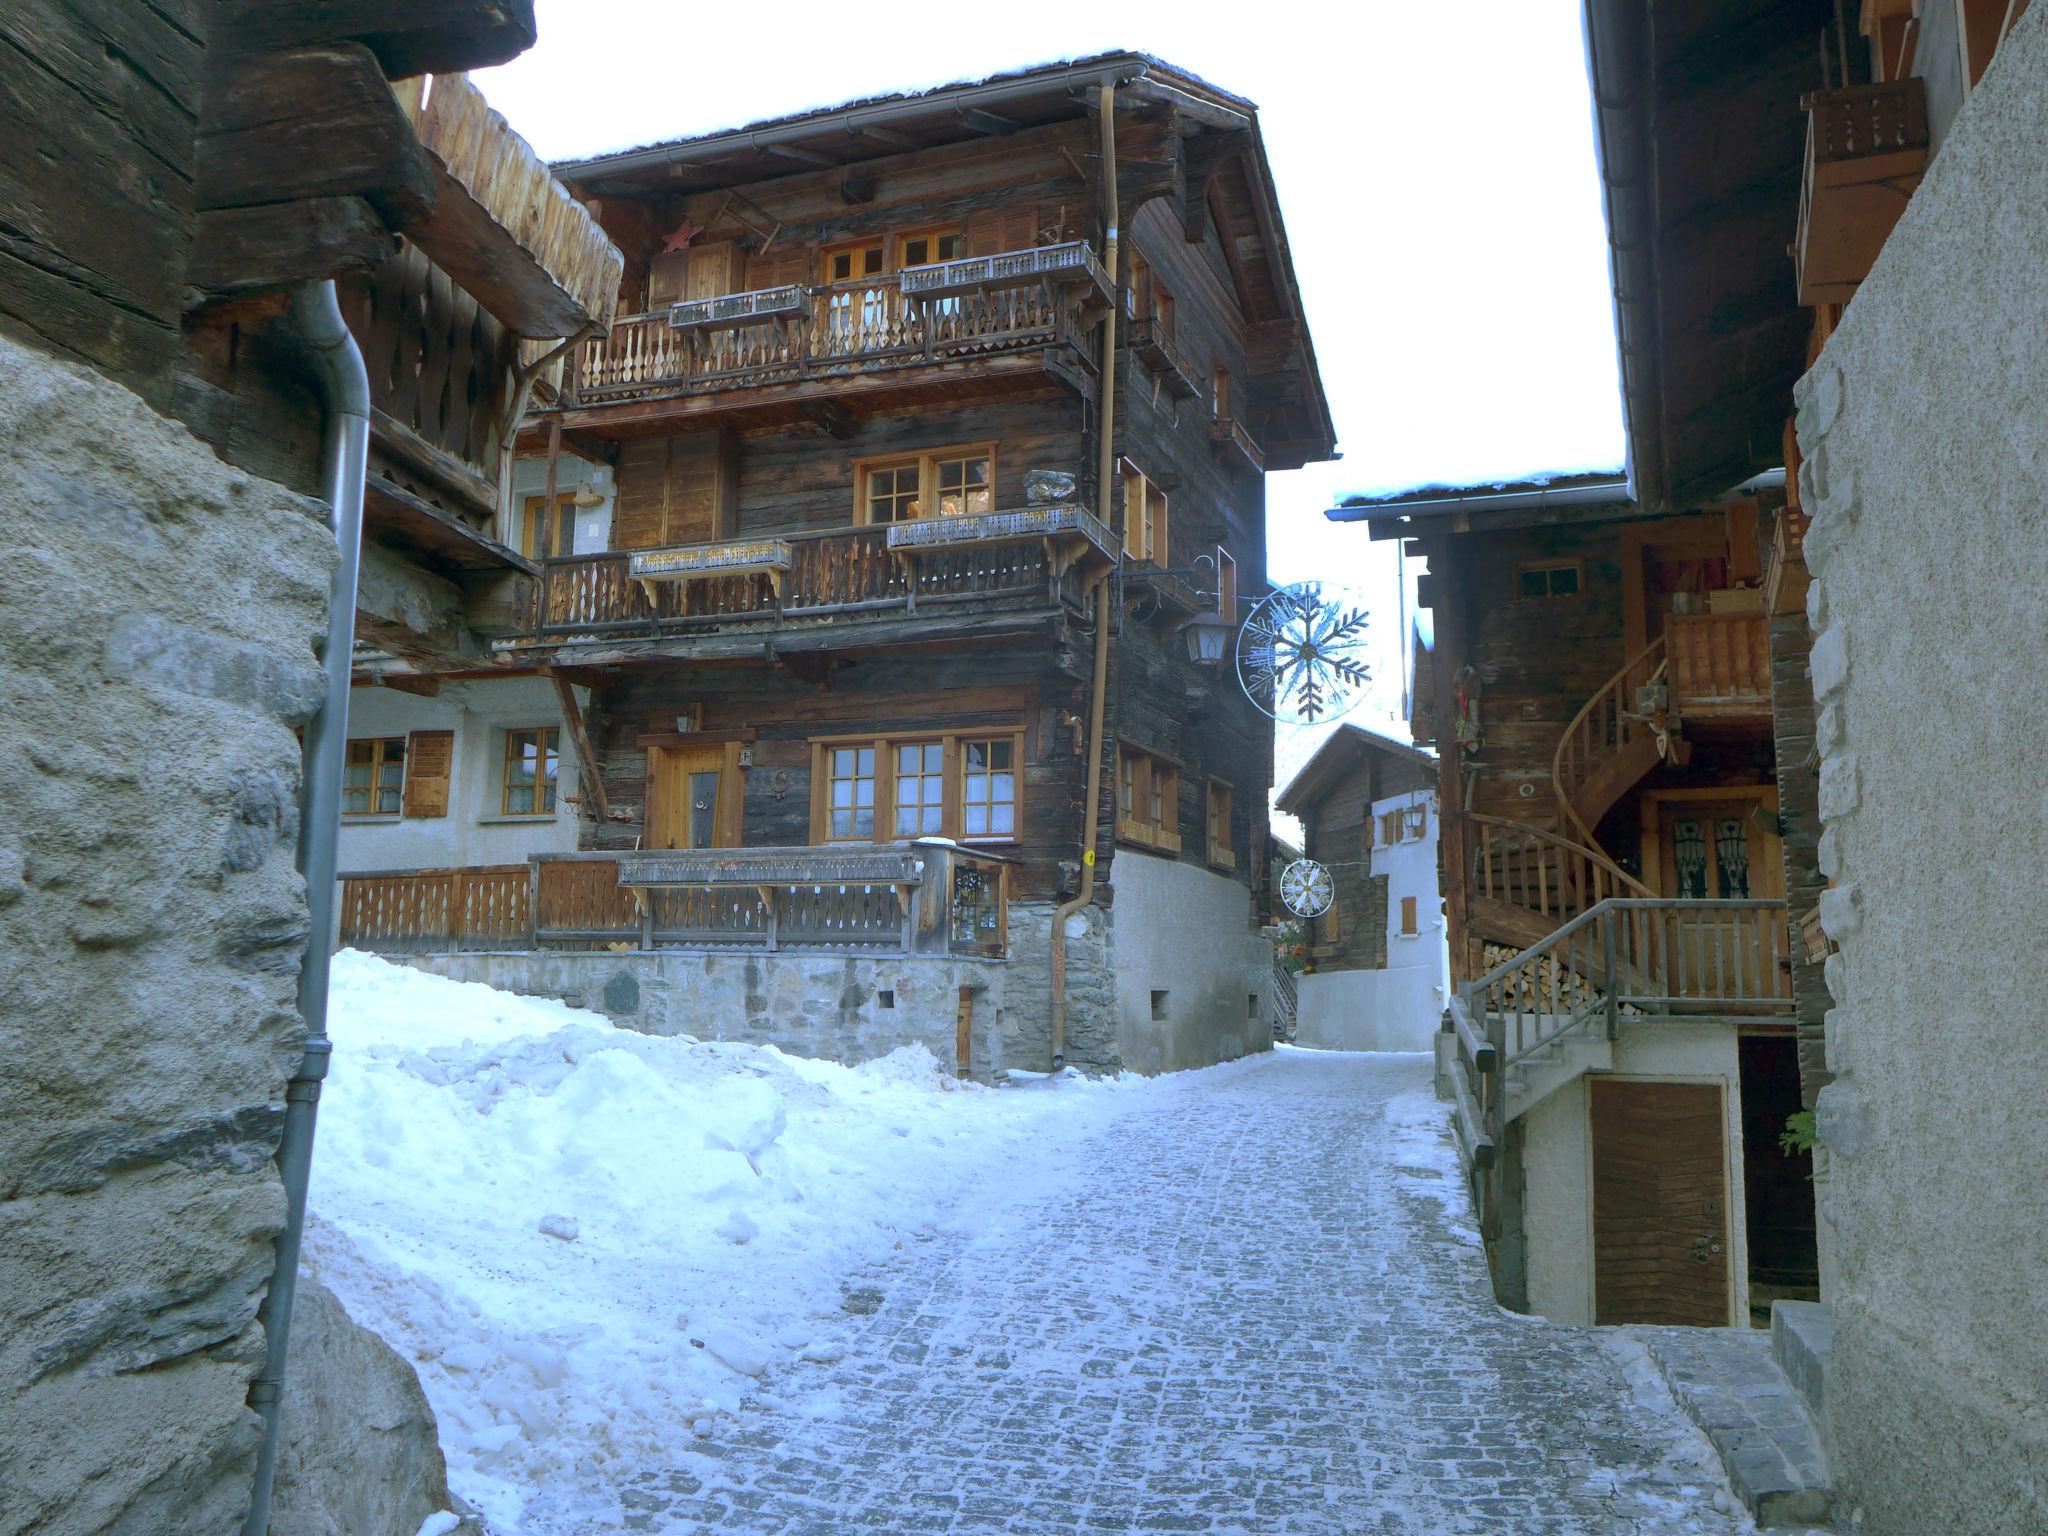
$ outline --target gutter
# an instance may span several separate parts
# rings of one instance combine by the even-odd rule
[[[1620,380],[1627,441],[1628,483],[1634,498],[1651,511],[1662,510],[1670,489],[1663,456],[1653,188],[1645,93],[1634,86],[1648,75],[1642,6],[1635,0],[1585,0],[1584,26],[1595,143],[1607,229]]]
[[[584,181],[656,167],[712,161],[742,150],[766,150],[833,130],[852,133],[938,112],[984,109],[1063,87],[1076,94],[1092,86],[1133,86],[1146,81],[1145,98],[1170,103],[1214,122],[1228,116],[1232,126],[1249,126],[1251,111],[1203,101],[1152,76],[1153,64],[1134,55],[1129,62],[1111,65],[1100,62],[1071,66],[1056,73],[1025,74],[1009,79],[808,115],[765,127],[737,129],[671,145],[660,145],[582,160],[555,162],[550,169],[564,181]]]
[[[1624,481],[1499,492],[1467,493],[1326,509],[1325,518],[1338,523],[1405,521],[1412,517],[1435,518],[1461,513],[1533,510],[1597,504],[1626,505],[1630,500]],[[1697,506],[1709,507],[1785,486],[1785,469],[1775,467],[1755,475],[1715,497],[1701,499]],[[1644,505],[1638,509],[1646,516],[1657,510]]]
[[[1063,1071],[1066,1024],[1066,927],[1069,919],[1090,904],[1094,887],[1099,835],[1104,722],[1110,626],[1106,571],[1094,582],[1095,629],[1081,860],[1082,874],[1077,896],[1054,910],[1049,937],[1051,975],[1050,1070]],[[1112,302],[1104,321],[1102,410],[1099,418],[1098,515],[1105,528],[1111,527],[1111,488],[1113,484],[1118,302]],[[1101,155],[1106,213],[1103,261],[1113,284],[1117,281],[1120,256],[1114,115],[1115,82],[1106,76],[1100,82]]]
[[[248,1398],[262,1422],[262,1435],[252,1497],[242,1536],[266,1536],[280,1438],[282,1401],[319,1096],[332,1048],[325,1028],[335,915],[337,848],[370,425],[369,385],[362,355],[341,317],[334,283],[327,279],[295,290],[293,315],[313,353],[326,412],[320,474],[340,557],[331,587],[328,623],[322,658],[325,683],[322,705],[304,730],[297,866],[306,883],[310,930],[299,977],[297,1005],[308,1026],[301,1065],[288,1084],[284,1128],[276,1157],[287,1200],[286,1222],[276,1241],[274,1270],[259,1315],[266,1337],[266,1357]]]

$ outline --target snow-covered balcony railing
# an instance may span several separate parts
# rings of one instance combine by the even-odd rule
[[[748,387],[1038,349],[1060,342],[1080,343],[1107,300],[1109,285],[1099,262],[1085,244],[1069,244],[967,259],[819,286],[791,285],[680,303],[662,311],[618,318],[609,336],[584,343],[573,375],[582,403]]]
[[[888,950],[907,955],[1003,954],[1006,946],[1006,859],[938,839],[896,845],[629,851],[536,856],[534,863],[534,947],[609,950],[622,945],[643,951],[664,948],[742,949],[769,952],[794,949]]]
[[[1018,607],[1081,604],[1081,578],[1094,563],[1113,560],[1113,537],[1093,515],[1072,506],[1060,506],[713,542],[655,550],[573,556],[545,561],[532,631],[541,640],[803,625],[893,616],[969,600]]]

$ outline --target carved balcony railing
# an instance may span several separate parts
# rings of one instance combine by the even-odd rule
[[[553,643],[571,637],[807,624],[902,613],[972,601],[1015,608],[1080,606],[1087,571],[1113,560],[1113,536],[1091,514],[1074,507],[1048,507],[650,550],[566,557],[545,562],[533,629],[534,639]]]
[[[999,958],[1007,954],[1008,859],[937,839],[907,844],[542,854],[516,866],[398,872],[342,878],[342,944],[392,955],[470,951],[699,949],[889,951],[909,955],[979,955]]]
[[[1109,288],[1099,263],[1084,243],[1074,243],[908,269],[900,273],[812,287],[790,286],[680,303],[665,311],[619,318],[609,336],[584,343],[573,372],[579,401],[588,404],[655,395],[682,395],[1022,351],[1082,340]]]
[[[1673,702],[1681,718],[1768,718],[1771,706],[1768,617],[1759,611],[1672,615],[1667,621],[1665,644]]]
[[[1142,315],[1127,319],[1125,335],[1128,348],[1148,368],[1158,376],[1167,393],[1179,399],[1194,398],[1202,393],[1202,386],[1193,365],[1181,351],[1171,331],[1156,316]]]
[[[1844,87],[1811,93],[1801,100],[1809,115],[1801,196],[1793,251],[1800,304],[1846,303],[1869,270],[1927,167],[1931,142],[1923,80],[1912,76],[1897,81]]]

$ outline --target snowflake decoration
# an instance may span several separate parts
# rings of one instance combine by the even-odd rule
[[[1327,867],[1314,859],[1302,858],[1289,863],[1280,876],[1280,891],[1284,904],[1297,916],[1310,919],[1319,917],[1328,911],[1334,899],[1333,879]]]
[[[1369,612],[1338,590],[1314,581],[1293,585],[1266,596],[1255,607],[1243,626],[1237,651],[1239,680],[1247,696],[1266,714],[1285,724],[1313,724],[1344,714],[1358,702],[1371,678],[1364,658]]]

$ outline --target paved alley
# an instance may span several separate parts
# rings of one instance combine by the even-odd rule
[[[1225,1533],[1297,1536],[1498,1532],[1520,1536],[1749,1531],[1697,1441],[1624,1341],[1514,1318],[1496,1309],[1444,1148],[1422,1058],[1288,1052],[1187,1076],[1070,1152],[1078,1169],[1059,1198],[1021,1203],[974,1241],[936,1238],[847,1289],[848,1353],[764,1383],[762,1405],[700,1439],[680,1432],[674,1463],[621,1490],[624,1529],[790,1536],[798,1532]]]

